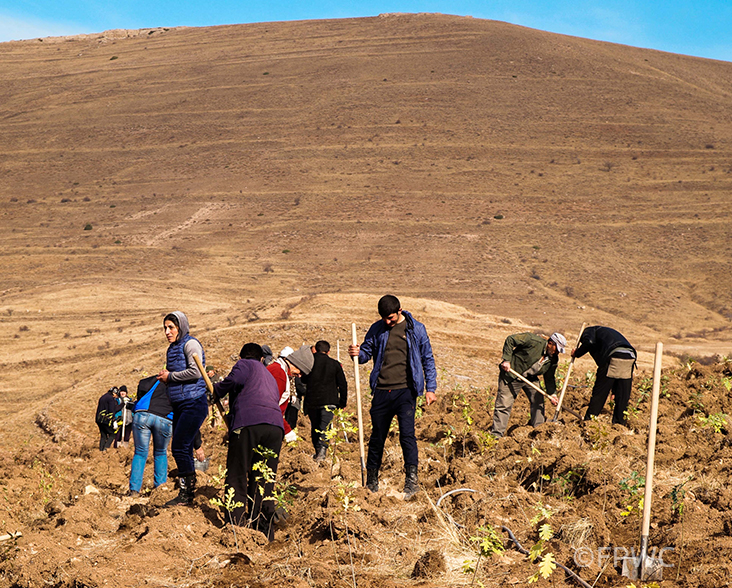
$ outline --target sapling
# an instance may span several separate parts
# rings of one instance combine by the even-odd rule
[[[233,518],[233,512],[237,509],[244,507],[245,504],[234,499],[235,491],[233,487],[228,487],[224,493],[224,501],[216,497],[210,499],[209,502],[214,505],[224,509],[228,514],[229,520],[234,536],[238,552],[240,551],[237,534],[236,533],[236,524]]]
[[[257,486],[257,490],[262,501],[275,501],[275,510],[279,508],[286,511],[288,506],[292,505],[294,497],[298,494],[296,488],[291,485],[287,485],[276,480],[276,474],[272,468],[266,463],[271,459],[275,459],[279,456],[273,451],[260,445],[253,451],[263,458],[252,466],[252,471],[257,472],[255,479]],[[273,485],[271,495],[265,497],[266,487],[269,484]]]
[[[721,433],[725,428],[727,424],[727,415],[721,412],[718,412],[707,416],[697,415],[697,419],[701,422],[703,428],[711,428],[716,433]]]
[[[503,555],[505,548],[501,537],[496,531],[492,525],[488,524],[487,525],[476,528],[478,535],[470,537],[470,541],[478,544],[478,557],[476,561],[466,559],[463,563],[463,573],[473,573],[471,585],[474,583],[480,563],[481,557],[489,557],[493,554]]]
[[[607,425],[600,421],[597,416],[593,415],[590,423],[588,426],[588,436],[593,448],[591,449],[603,451],[609,446],[609,431]]]
[[[351,423],[354,415],[342,409],[333,409],[333,418],[329,427],[325,432],[325,436],[328,443],[328,447],[331,457],[331,475],[332,477],[334,468],[338,460],[338,456],[341,452],[341,446],[345,439],[340,436],[340,432],[358,434],[358,427]]]
[[[620,481],[619,487],[629,493],[629,501],[626,505],[625,509],[620,512],[621,516],[627,517],[634,513],[638,513],[642,512],[644,503],[644,498],[641,494],[645,487],[646,482],[645,477],[641,475],[636,471],[632,471],[630,476]]]
[[[353,496],[351,492],[356,486],[355,482],[345,483],[341,481],[336,487],[336,496],[339,502],[339,508],[336,512],[342,509],[344,523],[349,554],[350,563],[354,588],[356,587],[355,570],[353,562],[353,557],[348,524],[347,517],[349,510],[357,512],[362,509],[353,500]],[[331,519],[331,534],[333,529]]]
[[[556,561],[552,552],[543,553],[547,543],[553,538],[553,531],[551,527],[547,522],[538,527],[539,535],[539,540],[529,550],[529,558],[531,562],[539,562],[539,566],[537,572],[528,579],[528,583],[530,584],[538,581],[539,577],[546,579],[551,575],[556,568]],[[537,513],[531,520],[532,525],[536,525],[543,520],[547,520],[552,516],[553,511],[550,505],[537,504],[535,507]]]

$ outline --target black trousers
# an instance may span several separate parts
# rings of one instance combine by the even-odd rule
[[[384,447],[392,420],[396,415],[398,422],[400,443],[403,453],[405,466],[410,465],[418,466],[418,451],[415,433],[416,394],[408,388],[394,390],[374,390],[370,412],[372,423],[372,431],[368,446],[366,469],[379,469],[381,465]]]
[[[299,410],[290,404],[288,406],[285,410],[284,417],[285,421],[288,423],[291,429],[295,429],[297,427],[297,423]]]
[[[242,428],[230,434],[227,461],[226,491],[230,488],[234,488],[234,501],[244,504],[232,510],[233,524],[241,526],[253,521],[262,529],[271,519],[275,509],[275,501],[271,499],[273,494],[274,481],[266,482],[263,478],[262,473],[253,469],[254,465],[264,461],[274,477],[277,470],[284,433],[282,427],[266,424],[260,424]],[[275,456],[263,456],[257,450],[260,445]]]
[[[307,413],[311,423],[311,439],[316,453],[320,447],[328,447],[329,445],[325,433],[330,425],[334,415],[334,411],[337,407],[333,405],[308,408]]]
[[[107,425],[103,424],[97,423],[100,431],[100,440],[99,447],[100,451],[104,451],[109,448],[110,448],[115,439],[115,432],[113,428]]]
[[[594,416],[598,416],[602,410],[611,391],[614,396],[614,408],[613,412],[612,423],[625,425],[626,420],[624,414],[628,406],[632,388],[632,377],[627,379],[611,378],[607,376],[608,364],[597,370],[596,378],[589,404],[584,420],[590,420]]]

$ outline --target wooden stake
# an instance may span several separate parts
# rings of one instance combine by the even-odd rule
[[[656,346],[654,365],[654,369],[649,428],[645,490],[642,523],[640,559],[640,571],[639,576],[641,580],[645,579],[646,565],[651,562],[646,561],[647,556],[651,510],[653,484],[658,408],[660,392],[661,368],[663,349],[663,344],[659,341]]]
[[[218,408],[227,427],[227,430],[230,430],[230,425],[229,423],[222,405],[219,399],[215,395],[213,389],[213,385],[205,370],[200,358],[197,353],[193,353],[193,357],[200,372],[205,382],[207,388],[209,392],[213,397],[217,408]]]
[[[363,424],[361,401],[361,396],[359,372],[359,358],[353,356],[357,407],[358,428],[359,438],[360,454],[361,470],[362,486],[366,486],[366,478],[365,455],[364,447]],[[353,345],[358,345],[356,328],[356,324],[352,322],[352,337]]]
[[[572,371],[575,359],[573,356],[570,361],[564,381],[563,385],[552,421],[556,422],[562,407],[563,400],[568,386],[570,376]],[[575,349],[579,346],[580,340],[584,330],[587,324],[583,322],[581,328],[577,337],[577,341],[575,345]]]

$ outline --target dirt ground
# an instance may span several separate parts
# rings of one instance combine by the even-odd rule
[[[731,535],[729,478],[731,382],[732,133],[732,64],[577,39],[480,19],[420,14],[363,19],[128,31],[0,44],[0,362],[1,532],[23,535],[0,543],[0,586],[511,586],[525,583],[539,569],[508,540],[507,527],[527,550],[539,542],[539,526],[548,523],[554,536],[538,546],[592,586],[628,586],[613,558],[638,547],[652,352],[658,340],[666,346],[650,545],[664,550],[664,586],[716,586],[729,584]],[[216,477],[227,453],[220,428],[205,427],[204,442],[213,467],[201,476],[194,508],[161,508],[175,492],[172,481],[153,494],[149,470],[141,498],[125,497],[132,448],[99,453],[93,415],[98,397],[112,385],[130,386],[163,367],[165,343],[160,324],[167,311],[185,311],[210,363],[225,373],[245,341],[267,343],[275,350],[327,338],[344,361],[353,321],[361,336],[376,317],[376,301],[390,291],[429,329],[439,373],[438,402],[418,418],[421,492],[411,502],[402,501],[402,459],[396,431],[388,443],[380,493],[360,489],[358,447],[353,435],[338,445],[334,463],[318,467],[312,462],[307,419],[300,417],[301,442],[283,449],[279,477],[282,488],[296,489],[289,522],[269,545],[257,531],[232,531],[210,499],[222,493]],[[581,424],[571,417],[534,430],[526,426],[527,402],[518,400],[507,437],[494,445],[487,437],[502,342],[511,332],[563,333],[572,342],[582,323],[612,325],[640,350],[630,429],[612,427],[606,413],[595,423]],[[584,358],[576,364],[568,405],[583,413],[595,364]],[[559,568],[542,584],[575,585]],[[368,396],[362,398],[368,438]],[[348,411],[356,412],[352,385]]]
[[[0,571],[3,585],[12,586],[167,586],[421,586],[470,585],[499,586],[523,584],[539,569],[508,540],[507,527],[526,550],[539,542],[538,527],[547,523],[554,534],[542,549],[593,586],[627,586],[630,580],[620,577],[621,555],[638,551],[649,411],[650,373],[644,369],[636,374],[628,428],[610,425],[607,411],[595,422],[581,423],[569,416],[534,429],[526,424],[528,407],[524,397],[516,401],[508,436],[495,443],[488,435],[495,387],[476,364],[454,367],[441,356],[438,403],[425,409],[417,421],[421,492],[409,502],[402,501],[403,467],[396,429],[387,443],[379,493],[372,494],[360,486],[358,439],[352,435],[333,444],[329,460],[317,466],[307,439],[283,449],[278,477],[291,517],[270,545],[260,532],[224,525],[224,512],[209,502],[222,494],[219,472],[226,460],[222,426],[204,425],[204,446],[213,465],[201,475],[194,507],[162,507],[175,493],[172,481],[152,492],[150,463],[140,498],[126,497],[132,447],[100,452],[91,422],[69,423],[67,402],[59,401],[35,415],[37,430],[25,433],[3,457],[0,487],[4,499],[3,530],[23,532],[21,539],[4,541]],[[706,366],[692,361],[664,370],[661,391],[650,545],[664,554],[663,586],[706,587],[724,585],[732,572],[731,493],[726,484],[732,462],[732,427],[718,417],[732,413],[732,363],[726,359]],[[584,413],[593,371],[577,364],[567,398],[569,406]],[[545,581],[557,586],[576,585],[559,568]],[[227,363],[221,355],[233,340],[210,345],[211,359]],[[301,414],[298,431],[308,438],[309,423]],[[492,528],[498,540],[485,544]],[[348,410],[356,413],[352,394]]]

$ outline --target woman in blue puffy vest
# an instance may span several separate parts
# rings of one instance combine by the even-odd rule
[[[205,366],[205,356],[200,342],[189,334],[189,323],[184,313],[176,311],[165,316],[163,325],[166,337],[170,344],[167,350],[166,361],[166,368],[158,374],[158,379],[167,384],[169,396],[173,409],[173,431],[171,451],[177,465],[180,489],[178,497],[168,502],[167,506],[173,506],[178,504],[189,505],[193,503],[196,481],[196,476],[193,455],[194,438],[208,415],[208,406],[205,383],[192,355],[197,354]]]

